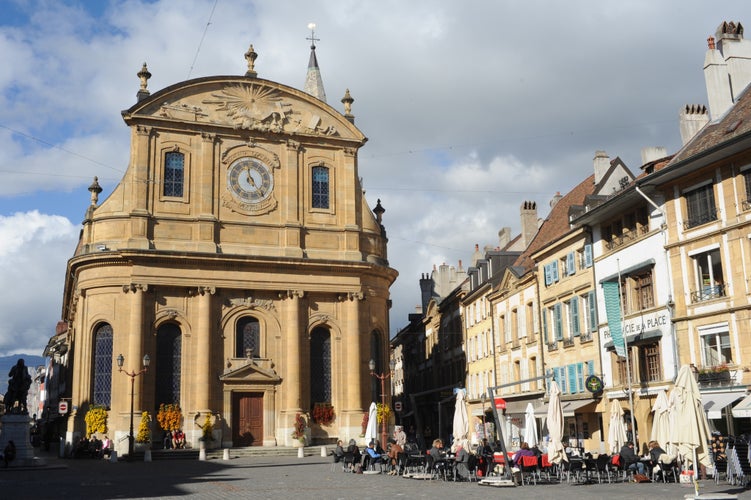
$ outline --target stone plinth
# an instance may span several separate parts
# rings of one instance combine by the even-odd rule
[[[9,465],[10,467],[17,466],[23,466],[42,465],[42,460],[34,458],[34,450],[30,443],[30,424],[31,420],[28,415],[7,414],[0,417],[3,426],[0,430],[0,450],[4,450],[5,446],[11,439],[14,443],[16,448],[16,457]]]

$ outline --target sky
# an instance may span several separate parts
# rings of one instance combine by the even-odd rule
[[[303,89],[310,50],[308,23],[315,23],[316,52],[329,104],[342,112],[341,96],[350,88],[356,124],[369,140],[359,153],[359,171],[370,207],[382,200],[390,263],[400,274],[392,288],[391,335],[403,327],[420,302],[419,277],[443,263],[468,267],[475,245],[496,247],[500,228],[520,232],[519,208],[524,201],[536,201],[540,218],[546,217],[554,193],[565,193],[593,172],[592,160],[597,149],[622,158],[634,174],[639,172],[643,147],[661,146],[673,154],[681,148],[678,121],[682,106],[707,103],[702,67],[709,37],[724,20],[751,24],[751,2],[682,0],[607,2],[599,0],[544,1],[354,0],[0,0],[0,355],[41,354],[61,315],[66,260],[72,257],[90,195],[87,188],[98,175],[104,201],[123,176],[129,160],[130,134],[119,113],[136,102],[141,65],[148,62],[151,93],[186,79],[217,75],[243,75],[247,68],[243,55],[251,43],[259,55],[255,67],[259,77]]]

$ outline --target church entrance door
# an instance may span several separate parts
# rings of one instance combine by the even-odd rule
[[[261,446],[263,441],[263,393],[233,393],[233,442],[234,446]]]

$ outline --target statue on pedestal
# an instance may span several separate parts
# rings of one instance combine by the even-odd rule
[[[11,369],[9,373],[8,390],[4,398],[6,414],[28,414],[27,405],[27,396],[32,380],[25,365],[24,361],[21,357]]]

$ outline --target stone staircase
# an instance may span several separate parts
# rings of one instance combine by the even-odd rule
[[[298,457],[298,447],[258,447],[247,447],[229,448],[229,454],[231,459],[237,458],[258,457],[273,457],[277,456]],[[153,461],[160,460],[199,460],[199,449],[179,449],[177,450],[151,450],[151,456]],[[222,460],[224,455],[224,449],[214,449],[206,450],[206,460]],[[313,456],[320,457],[321,451],[321,445],[303,447],[304,456]],[[133,461],[144,461],[144,451],[135,451],[133,457]],[[334,447],[333,445],[325,445],[328,457],[332,454]],[[124,456],[119,459],[124,460],[128,458]]]

